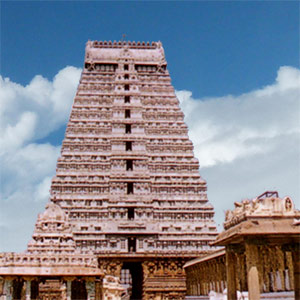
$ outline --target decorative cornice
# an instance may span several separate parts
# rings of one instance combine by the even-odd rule
[[[122,48],[141,49],[154,49],[161,48],[162,46],[161,42],[144,42],[137,41],[139,42],[131,41],[125,41],[122,40],[118,41],[88,41],[87,43],[90,47],[97,48]]]

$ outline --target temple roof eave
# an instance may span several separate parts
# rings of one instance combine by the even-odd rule
[[[202,263],[206,261],[220,257],[225,255],[225,250],[226,249],[222,248],[220,249],[219,249],[210,254],[194,259],[187,262],[183,267],[184,268],[186,268],[197,264]]]
[[[17,266],[10,266],[8,267],[0,267],[0,276],[49,276],[53,277],[60,276],[94,276],[101,277],[105,275],[98,269],[94,268],[82,267],[67,267],[65,266],[41,267],[23,266],[25,267]]]
[[[240,223],[226,230],[219,234],[215,241],[210,245],[215,246],[225,246],[229,244],[235,243],[239,243],[244,240],[254,238],[258,239],[265,238],[270,242],[275,240],[278,241],[282,240],[282,243],[288,243],[299,242],[300,234],[300,227],[293,223],[293,218],[281,219],[271,219],[273,218],[266,219],[256,218],[258,219],[251,218]]]

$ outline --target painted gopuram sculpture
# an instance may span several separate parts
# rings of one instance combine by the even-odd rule
[[[184,299],[186,288],[183,266],[187,260],[207,254],[211,251],[209,244],[217,237],[216,227],[213,220],[214,210],[207,200],[206,183],[199,175],[199,164],[193,153],[193,146],[188,137],[188,130],[171,82],[163,49],[161,43],[109,42],[88,41],[86,48],[84,67],[75,98],[57,166],[56,174],[52,181],[50,199],[45,213],[39,216],[33,236],[25,254],[4,254],[1,258],[0,276],[2,276],[3,290],[10,298],[26,293],[27,300],[37,295],[41,290],[46,295],[47,286],[57,286],[57,294],[68,299],[119,299],[123,293],[123,298],[148,300],[170,299]],[[29,272],[16,272],[18,265]]]

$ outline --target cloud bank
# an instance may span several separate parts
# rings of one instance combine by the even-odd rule
[[[45,137],[66,122],[66,118],[69,114],[78,81],[80,76],[81,70],[71,66],[61,69],[51,82],[39,75],[35,76],[29,84],[25,87],[0,76],[0,97],[1,101],[0,112],[0,123],[1,135],[0,139],[1,145],[1,153],[10,151],[20,147],[25,144],[38,139]]]
[[[207,180],[209,201],[214,205],[216,212],[216,221],[219,225],[223,220],[223,211],[231,207],[234,201],[238,201],[244,197],[253,197],[267,189],[277,189],[281,194],[290,194],[296,203],[300,198],[298,185],[300,178],[300,159],[299,155],[300,139],[300,70],[286,66],[280,68],[273,84],[241,95],[214,98],[194,99],[191,91],[177,91],[176,93],[185,116],[185,120],[189,127],[189,135],[194,144],[194,151],[200,162],[202,176]],[[41,138],[47,141],[49,135],[66,124],[82,69],[71,67],[61,69],[51,82],[38,74],[26,87],[0,77],[0,142],[1,172],[0,231],[0,251],[23,251],[31,236],[38,212],[42,212],[49,195],[49,189],[52,176],[54,176],[56,163],[60,148],[49,143],[40,143]]]
[[[300,94],[300,71],[291,67],[281,67],[278,72],[276,80],[274,84],[252,92],[237,96],[228,96],[219,98],[197,99],[193,99],[191,91],[177,91],[177,96],[180,100],[181,106],[186,116],[186,121],[189,126],[189,134],[195,146],[195,154],[199,159],[202,167],[208,167],[223,163],[230,163],[239,158],[248,157],[258,154],[271,152],[276,147],[280,146],[280,139],[287,137],[293,139],[299,137],[300,128],[299,124],[300,116],[299,104]]]
[[[60,148],[49,143],[37,143],[38,140],[46,137],[66,123],[80,77],[81,70],[74,67],[66,67],[57,73],[52,82],[39,75],[34,77],[27,86],[20,85],[0,76],[0,148],[1,170],[0,235],[0,251],[24,250],[29,240],[38,211],[42,210],[48,198],[51,179],[55,172],[56,161],[59,154]]]

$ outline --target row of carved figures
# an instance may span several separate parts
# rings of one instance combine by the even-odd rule
[[[110,74],[101,74],[86,72],[84,72],[81,77],[81,83],[86,83],[93,82],[97,83],[102,82],[112,82],[116,79],[116,75]],[[168,75],[157,74],[149,73],[151,74],[143,75],[139,75],[139,81],[143,82],[164,83],[170,83],[170,76]],[[127,75],[128,71],[126,70],[122,71],[120,71],[119,74],[122,72],[122,76],[125,72]]]
[[[109,123],[105,126],[101,127],[97,124],[89,123],[91,124],[77,124],[73,124],[67,128],[65,141],[74,141],[75,137],[81,136],[80,139],[85,142],[95,142],[94,138],[91,137],[90,134],[111,136],[112,133],[118,134],[122,134],[123,139],[123,136],[125,128],[125,124],[121,124],[117,126],[113,127],[123,130],[119,132],[114,132],[113,128]],[[184,126],[175,126],[171,128],[166,128],[164,127],[160,128],[152,126],[151,127],[146,124],[143,126],[132,125],[131,132],[131,136],[134,136],[136,134],[141,134],[141,128],[146,135],[151,135],[152,137],[156,137],[165,136],[170,138],[171,136],[178,137],[186,136],[187,130]],[[96,142],[100,142],[98,140],[102,138],[97,138]],[[182,129],[178,129],[181,127]]]

